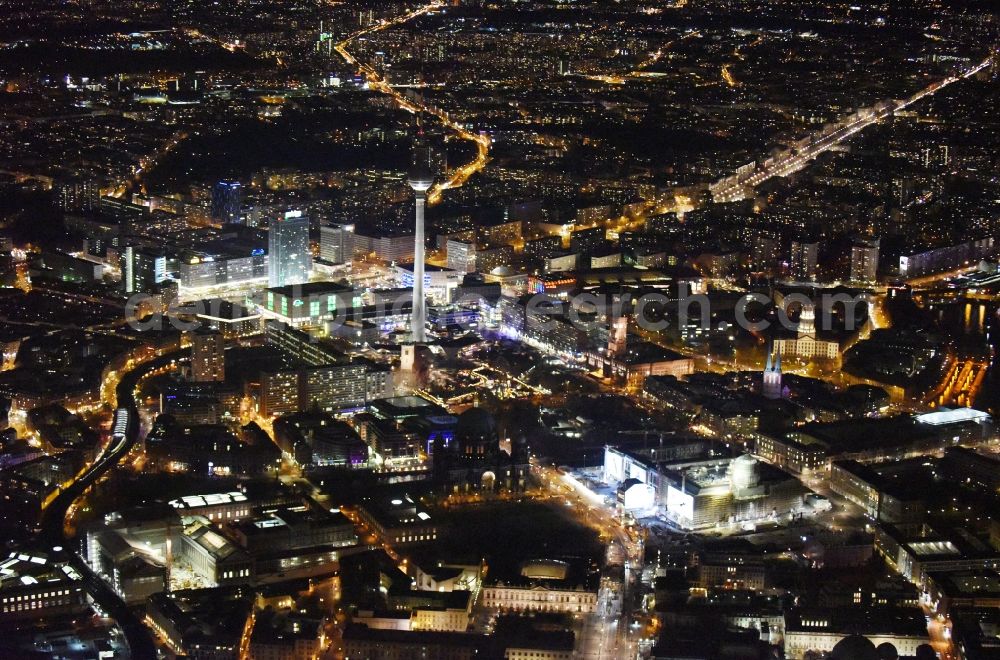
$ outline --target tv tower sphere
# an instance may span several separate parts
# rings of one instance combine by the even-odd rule
[[[427,163],[425,158],[418,157],[408,173],[408,183],[413,190],[417,192],[425,192],[431,188],[434,181],[434,177]]]

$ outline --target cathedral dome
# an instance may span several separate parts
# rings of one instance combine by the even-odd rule
[[[460,456],[477,456],[482,457],[494,454],[498,449],[498,435],[495,420],[489,412],[482,408],[475,407],[466,411],[459,416],[455,431],[455,438]]]
[[[456,435],[469,434],[475,435],[496,434],[496,424],[494,418],[485,408],[473,407],[459,415],[456,428]]]
[[[879,653],[873,643],[864,637],[859,635],[852,635],[845,638],[835,645],[830,655],[830,660],[880,660]]]
[[[894,645],[887,642],[879,645],[877,648],[878,656],[880,660],[899,660],[898,652]]]

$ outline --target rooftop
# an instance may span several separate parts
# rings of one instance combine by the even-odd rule
[[[0,562],[0,591],[15,590],[40,584],[54,584],[83,581],[82,575],[71,566],[63,561],[46,553],[34,551],[14,551],[9,554],[6,559]]]
[[[933,412],[915,416],[917,422],[934,426],[946,425],[955,423],[972,422],[982,423],[987,421],[991,418],[988,413],[965,407],[967,408],[949,409],[943,408]]]
[[[457,273],[458,271],[444,267],[429,264],[425,264],[425,273],[436,272],[444,272]],[[409,263],[397,264],[395,268],[412,273],[415,265],[411,262]]]
[[[162,616],[172,622],[174,629],[181,632],[185,646],[206,645],[221,647],[233,647],[239,643],[248,618],[253,610],[253,592],[246,586],[204,589],[189,589],[157,593],[150,597],[149,604],[150,609],[158,611]]]
[[[684,356],[674,351],[670,350],[649,342],[640,342],[629,346],[624,354],[617,358],[621,362],[632,365],[667,362],[689,359]]]
[[[239,553],[244,553],[241,549],[211,527],[202,522],[196,522],[184,529],[184,535],[207,552],[217,560],[224,559]]]
[[[915,608],[883,608],[794,608],[786,612],[786,630],[791,631],[807,631],[869,635],[903,635],[923,638],[927,638],[927,626],[922,610]]]
[[[407,525],[423,525],[430,521],[431,517],[427,510],[408,494],[397,497],[385,497],[377,500],[372,498],[364,498],[362,505],[372,516],[384,525],[391,527]]]
[[[199,495],[195,495],[183,496],[177,499],[172,500],[168,503],[176,509],[195,509],[239,502],[244,502],[248,499],[245,494],[239,491],[230,491],[230,492]]]
[[[354,291],[353,287],[340,284],[336,282],[309,282],[302,284],[289,285],[278,287],[268,288],[265,292],[288,297],[300,297],[313,295],[349,293]]]

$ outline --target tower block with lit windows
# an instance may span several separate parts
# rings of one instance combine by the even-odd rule
[[[422,343],[426,341],[425,327],[426,323],[426,301],[424,291],[425,261],[424,217],[428,191],[433,184],[433,175],[430,165],[430,151],[421,138],[415,146],[413,163],[408,174],[408,182],[415,194],[415,239],[413,278],[411,329],[411,340],[416,343]]]

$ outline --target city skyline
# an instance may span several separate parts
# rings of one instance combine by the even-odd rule
[[[28,0],[0,9],[0,623],[0,657],[381,660],[411,657],[504,660],[995,660],[1000,641],[1000,133],[1000,10],[985,0],[858,2],[842,0],[513,0],[138,2]]]

